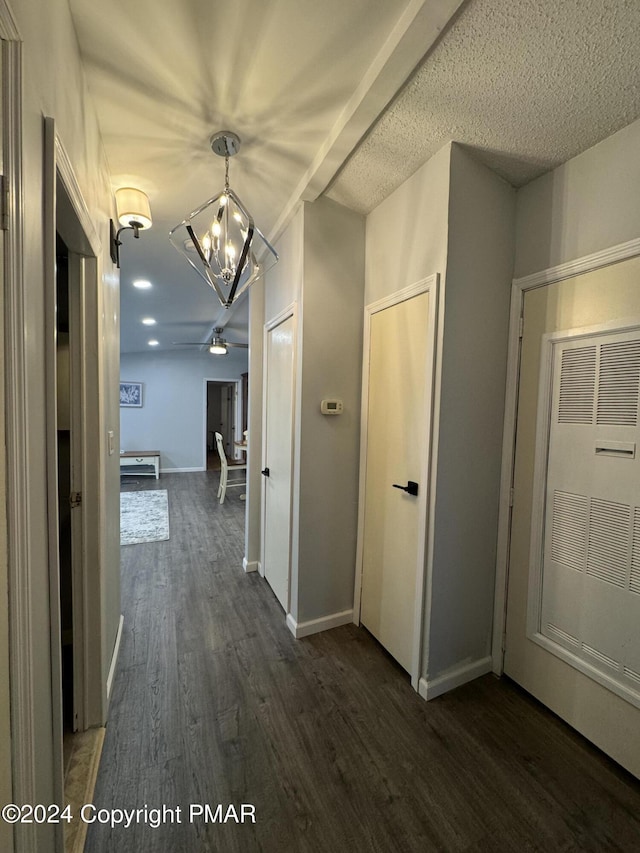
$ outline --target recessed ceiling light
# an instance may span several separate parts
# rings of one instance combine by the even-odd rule
[[[151,346],[157,346],[159,343],[159,341],[154,339],[152,339],[148,341],[148,345]]]
[[[139,289],[148,289],[152,287],[152,283],[147,280],[133,280],[133,286]]]
[[[142,319],[142,324],[149,326],[155,325],[157,321],[153,318],[150,317],[146,317]]]

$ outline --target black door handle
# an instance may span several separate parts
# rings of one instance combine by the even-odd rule
[[[265,467],[261,472],[261,474],[267,477],[271,476],[270,475],[270,471],[268,467]]]
[[[417,496],[419,487],[417,482],[413,481],[408,481],[407,486],[403,486],[398,484],[393,484],[393,487],[404,491],[413,496]]]

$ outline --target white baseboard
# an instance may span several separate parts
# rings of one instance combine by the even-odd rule
[[[242,566],[243,564],[243,569],[245,573],[258,572],[260,573],[261,566],[259,561],[248,561],[244,556]]]
[[[107,690],[107,700],[109,699],[110,695],[117,662],[121,640],[123,627],[124,616],[122,614],[120,618],[112,655],[111,661],[107,678],[106,688]]]
[[[493,662],[491,655],[479,660],[457,666],[443,674],[433,679],[420,678],[418,692],[421,697],[428,701],[470,681],[492,671]]]
[[[201,466],[199,467],[177,468],[160,468],[160,474],[183,473],[201,472],[207,469]]]
[[[286,623],[289,629],[296,639],[348,624],[353,621],[353,609],[349,610],[301,623],[297,623],[290,613],[286,618]]]

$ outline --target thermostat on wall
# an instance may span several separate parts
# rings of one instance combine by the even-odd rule
[[[321,401],[321,413],[327,415],[337,415],[343,413],[343,404],[342,400],[334,399],[326,399]]]

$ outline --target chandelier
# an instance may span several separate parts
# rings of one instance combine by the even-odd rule
[[[229,158],[235,155],[240,147],[240,137],[229,131],[223,131],[212,135],[210,142],[213,152],[225,159],[225,188],[207,201],[170,231],[170,241],[204,280],[216,293],[222,305],[227,308],[252,284],[277,262],[278,256],[275,250],[255,224],[252,216],[229,185]]]

